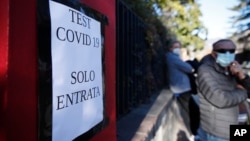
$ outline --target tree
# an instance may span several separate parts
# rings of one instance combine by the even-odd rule
[[[202,15],[200,11],[199,6],[195,0],[124,0],[132,9],[134,11],[146,22],[156,30],[161,37],[163,44],[165,43],[165,40],[170,40],[176,38],[182,42],[184,47],[189,47],[194,49],[189,51],[194,51],[202,49],[204,45],[204,41],[206,38],[207,30],[199,19]]]
[[[166,26],[167,27],[174,33],[175,33],[178,39],[183,43],[185,47],[193,47],[194,51],[202,49],[204,45],[204,39],[206,39],[207,30],[199,19],[202,15],[201,10],[200,12],[199,6],[197,2],[193,0],[180,1],[174,0],[165,0],[165,5],[161,5],[162,12],[161,19]]]
[[[233,27],[235,27],[237,29],[235,33],[233,34],[231,38],[235,41],[238,42],[238,47],[242,48],[242,52],[238,53],[236,56],[236,58],[248,72],[250,75],[250,0],[239,0],[239,4],[230,9],[237,12],[239,12],[239,15],[232,17],[233,21]]]
[[[250,0],[239,0],[239,4],[230,9],[239,13],[239,15],[235,16],[232,17],[233,21],[233,27],[235,27],[237,32],[233,33],[232,38],[240,43],[240,44],[244,49],[245,50],[250,50]]]

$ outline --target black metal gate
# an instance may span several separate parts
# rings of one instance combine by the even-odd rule
[[[145,25],[143,21],[138,17],[121,2],[118,0],[117,3],[117,48],[116,55],[117,62],[116,67],[117,76],[116,74],[117,80],[117,107],[116,105],[117,111],[117,116],[118,118],[123,115],[130,111],[130,109],[136,106],[144,101],[148,98],[149,92],[146,83],[146,73],[147,59],[146,55],[147,45],[145,38]]]

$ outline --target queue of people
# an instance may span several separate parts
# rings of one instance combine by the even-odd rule
[[[196,82],[198,99],[199,99],[199,115],[197,115],[199,120],[199,127],[191,132],[196,135],[196,141],[229,141],[230,125],[249,124],[249,119],[250,115],[249,104],[246,99],[250,97],[250,80],[249,75],[245,74],[240,64],[235,59],[235,54],[236,46],[233,41],[226,39],[220,39],[212,45],[212,52],[201,60],[197,72]],[[189,107],[192,93],[191,90],[190,80],[188,76],[194,72],[194,68],[188,63],[183,61],[179,56],[181,44],[178,40],[171,43],[166,56],[167,69],[169,80],[169,87],[176,97],[178,94],[177,100],[184,108]],[[193,109],[185,109],[190,113]]]

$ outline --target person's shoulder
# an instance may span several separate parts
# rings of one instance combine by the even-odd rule
[[[169,58],[174,59],[178,57],[178,56],[171,52],[167,52],[169,53],[166,53],[166,57]]]
[[[204,64],[204,63],[213,61],[213,58],[211,54],[209,54],[205,55],[200,61],[200,64]]]
[[[210,64],[206,63],[201,64],[198,68],[198,72],[200,72],[200,73],[209,71],[213,70],[213,68]]]
[[[173,53],[169,51],[165,53],[167,54],[165,55],[172,56],[173,54]]]
[[[197,78],[200,78],[198,79],[202,78],[206,78],[210,77],[215,73],[216,73],[212,67],[207,64],[202,64],[198,69],[197,74]]]

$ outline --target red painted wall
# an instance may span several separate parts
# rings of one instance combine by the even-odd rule
[[[81,0],[84,4],[98,11],[108,17],[108,22],[110,23],[106,26],[105,33],[105,69],[106,67],[105,82],[106,95],[107,101],[106,100],[107,108],[107,113],[109,117],[109,123],[108,127],[98,134],[91,140],[95,141],[101,141],[105,139],[107,139],[110,141],[116,141],[116,96],[115,98],[116,92],[115,93],[116,83],[116,77],[115,73],[116,65],[115,59],[116,60],[115,56],[116,48],[116,1],[114,0]]]
[[[37,37],[36,24],[36,0],[26,0],[25,2],[20,0],[0,0],[0,51],[1,55],[0,60],[0,141],[13,141],[17,140],[22,141],[35,141],[38,137],[38,129],[37,120],[38,115],[37,90],[37,48],[36,41]],[[100,12],[108,17],[109,24],[106,26],[105,33],[105,66],[106,70],[105,71],[106,75],[105,80],[107,113],[109,118],[109,123],[107,127],[95,136],[92,140],[97,141],[103,140],[105,138],[114,141],[116,140],[116,122],[115,85],[115,47],[116,43],[115,41],[116,37],[115,32],[115,9],[116,5],[115,0],[82,0],[83,3]]]
[[[0,42],[0,82],[0,122],[0,141],[5,140],[5,136],[4,123],[4,114],[6,110],[6,100],[5,100],[7,92],[6,94],[7,73],[7,68],[8,46],[8,22],[9,24],[8,16],[9,18],[8,9],[9,1],[7,0],[3,0],[1,1],[0,2]]]
[[[11,141],[18,140],[33,141],[37,139],[37,90],[37,81],[36,46],[36,1],[34,0],[21,1],[17,0],[1,0],[0,3],[0,26],[1,30],[0,35],[0,41],[1,55],[0,66],[1,110],[1,132],[0,134],[1,140],[6,140]]]

